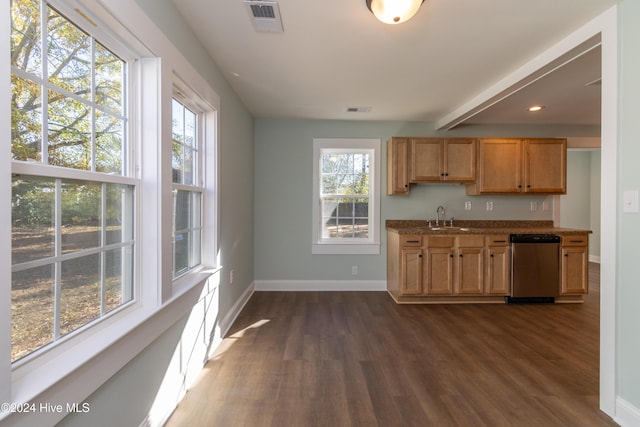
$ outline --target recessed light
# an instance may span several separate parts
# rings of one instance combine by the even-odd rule
[[[531,112],[536,112],[540,111],[545,108],[544,106],[540,105],[536,105],[528,108],[528,111]]]

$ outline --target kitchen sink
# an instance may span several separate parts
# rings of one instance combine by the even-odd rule
[[[433,226],[428,228],[431,231],[469,231],[480,230],[477,228],[467,227],[447,226]]]

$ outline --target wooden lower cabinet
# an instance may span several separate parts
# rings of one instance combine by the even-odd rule
[[[426,284],[425,295],[451,295],[453,290],[453,255],[451,246],[445,247],[435,247],[426,247],[427,260],[423,270]]]
[[[509,239],[509,235],[495,235],[486,237],[486,241],[485,274],[484,293],[490,295],[509,295],[511,291],[511,255]]]
[[[588,235],[568,235],[562,237],[561,256],[561,278],[560,295],[580,295],[588,293]]]
[[[454,258],[454,295],[482,295],[484,291],[483,289],[484,279],[484,236],[462,236],[456,238]]]
[[[474,302],[486,301],[495,302],[505,301],[503,297],[511,294],[511,248],[508,234],[484,235],[411,235],[388,232],[387,289],[397,302],[455,302],[459,301]],[[562,235],[561,252],[561,261],[560,300],[564,302],[580,302],[583,294],[588,293],[588,235],[584,234]]]
[[[402,295],[421,295],[423,292],[422,281],[423,271],[422,253],[422,249],[409,247],[410,248],[403,248],[401,254],[402,260],[401,260],[400,283]]]

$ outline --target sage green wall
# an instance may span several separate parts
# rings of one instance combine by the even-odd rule
[[[593,150],[590,157],[591,163],[591,182],[590,186],[591,194],[590,206],[591,216],[591,228],[594,232],[590,237],[589,245],[590,255],[600,257],[601,225],[600,227],[601,219],[601,150]]]
[[[636,407],[640,409],[640,337],[638,333],[640,322],[640,214],[623,213],[620,205],[618,220],[618,313],[618,388],[620,397]],[[640,25],[640,1],[621,1],[620,6],[620,57],[619,107],[618,128],[619,135],[618,148],[618,200],[621,201],[623,190],[640,190],[640,168],[638,164],[640,157],[640,128],[637,121],[640,116],[640,78],[640,54]]]
[[[569,149],[567,157],[567,194],[560,196],[560,218],[559,225],[563,227],[576,228],[592,230],[589,240],[589,255],[599,257],[600,253],[600,164],[601,158],[599,149],[595,150]]]
[[[255,127],[255,233],[254,237],[255,280],[386,280],[386,238],[383,225],[386,219],[425,219],[434,217],[437,206],[446,206],[446,216],[462,219],[552,219],[552,210],[543,211],[543,202],[547,200],[551,210],[552,202],[551,197],[539,196],[466,196],[464,186],[451,184],[413,186],[408,196],[386,196],[386,140],[392,136],[432,136],[446,134],[434,131],[431,123],[291,120],[257,119]],[[382,244],[381,255],[311,255],[312,230],[312,140],[320,137],[379,138],[383,143],[381,181],[383,192],[381,200]],[[508,127],[470,126],[446,133],[447,136],[510,137],[598,136],[598,128],[538,127]],[[486,212],[486,201],[494,201],[493,212]],[[472,211],[465,211],[463,203],[468,200],[472,202]],[[358,266],[359,274],[353,277],[350,270],[353,265]],[[532,212],[530,207],[532,201],[537,201],[538,211]]]

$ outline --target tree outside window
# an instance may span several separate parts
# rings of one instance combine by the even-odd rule
[[[19,359],[102,317],[133,299],[133,212],[135,185],[127,173],[126,62],[45,2],[36,0],[11,0],[11,72],[12,237],[12,362]]]

